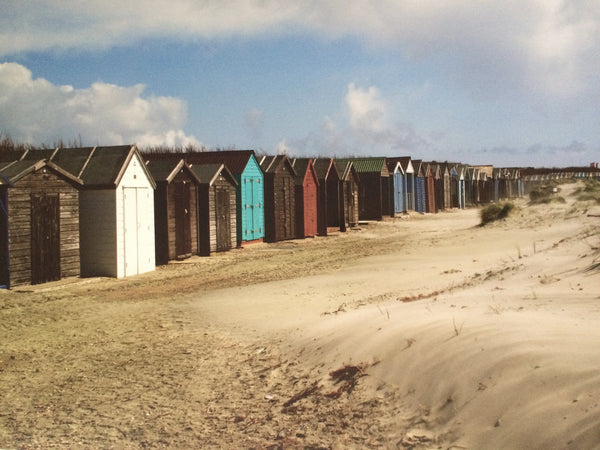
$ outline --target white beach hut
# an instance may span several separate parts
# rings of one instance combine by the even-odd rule
[[[154,197],[155,182],[144,164],[136,146],[97,147],[84,149],[59,149],[53,159],[68,161],[84,183],[80,195],[80,255],[82,276],[109,276],[118,278],[144,273],[155,269]]]

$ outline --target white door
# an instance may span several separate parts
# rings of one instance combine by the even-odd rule
[[[124,267],[125,276],[135,275],[139,273],[139,233],[137,188],[129,188],[125,187],[123,190],[124,200],[123,205],[124,209],[123,213],[124,221]]]

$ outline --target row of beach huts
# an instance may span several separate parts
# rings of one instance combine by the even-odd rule
[[[432,213],[523,196],[529,187],[521,169],[499,169],[494,167],[420,161],[409,157],[319,158],[291,158],[285,155],[260,156],[252,150],[168,152],[140,152],[135,145],[8,151],[0,152],[0,286],[6,288],[52,281],[67,277],[105,276],[118,278],[153,271],[156,266],[195,255],[205,256],[257,241],[271,242],[325,235],[333,231],[344,231],[362,221],[380,220],[409,212]],[[531,174],[531,183],[536,183],[541,174]]]

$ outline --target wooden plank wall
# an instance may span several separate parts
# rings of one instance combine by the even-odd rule
[[[79,191],[69,183],[51,171],[41,169],[26,176],[17,182],[8,192],[9,202],[9,255],[11,287],[31,283],[31,194],[58,194],[60,207],[60,249],[61,277],[76,276],[80,275],[79,238]]]

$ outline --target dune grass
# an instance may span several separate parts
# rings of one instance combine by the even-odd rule
[[[507,202],[503,204],[498,204],[494,203],[486,206],[480,212],[481,223],[479,224],[482,226],[494,221],[500,220],[506,218],[515,207],[513,203]]]

